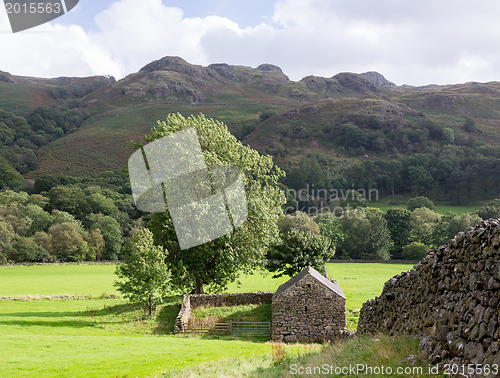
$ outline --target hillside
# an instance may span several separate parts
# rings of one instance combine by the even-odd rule
[[[398,156],[431,151],[442,148],[446,145],[468,146],[500,143],[500,82],[482,84],[477,83],[435,88],[417,88],[385,87],[380,95],[376,93],[322,100],[295,108],[258,124],[256,129],[244,140],[257,149],[267,148],[285,167],[301,156],[311,154],[324,155],[334,160],[345,158],[354,159],[390,159]]]
[[[15,76],[0,70],[0,109],[11,112],[18,115],[25,115],[30,111],[38,107],[55,105],[62,100],[66,101],[70,99],[79,99],[103,86],[115,81],[113,77],[106,77],[100,76],[81,78],[74,78],[64,77],[49,79],[29,77]]]
[[[265,63],[255,68],[222,64],[212,64],[206,67],[190,64],[178,57],[165,57],[149,64],[119,81],[107,77],[42,79],[18,77],[0,71],[0,108],[22,116],[38,106],[58,105],[69,99],[77,100],[90,116],[78,129],[42,147],[38,153],[39,167],[27,175],[34,178],[44,174],[60,173],[74,175],[91,174],[124,167],[131,152],[125,145],[132,140],[136,141],[169,112],[179,112],[184,115],[203,113],[210,117],[224,121],[238,138],[261,151],[274,155],[279,164],[288,170],[297,165],[302,157],[316,156],[325,170],[339,165],[346,166],[358,161],[371,160],[389,160],[417,153],[429,153],[451,145],[469,147],[500,143],[500,83],[472,83],[444,86],[431,85],[424,87],[397,86],[375,71],[362,74],[340,73],[330,78],[308,76],[299,81],[291,81],[279,67]]]
[[[258,124],[267,117],[284,113],[299,106],[328,98],[341,98],[349,96],[379,95],[379,90],[373,83],[359,75],[348,73],[339,74],[331,78],[307,77],[299,82],[290,81],[280,68],[269,64],[263,64],[256,68],[223,64],[213,64],[207,67],[192,65],[177,57],[166,57],[147,65],[139,71],[117,82],[111,83],[98,89],[81,99],[92,116],[81,129],[42,148],[39,154],[40,168],[31,174],[32,177],[59,172],[77,175],[119,168],[126,164],[130,152],[125,145],[131,140],[140,140],[142,135],[155,125],[156,120],[163,119],[169,112],[179,112],[184,115],[202,113],[225,122],[240,140],[253,131]]]

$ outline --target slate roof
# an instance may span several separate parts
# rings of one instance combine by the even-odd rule
[[[305,268],[299,273],[293,277],[285,283],[279,286],[272,298],[276,298],[282,293],[309,274],[314,278],[332,291],[344,299],[346,299],[345,295],[340,287],[337,283],[331,281],[310,266]]]

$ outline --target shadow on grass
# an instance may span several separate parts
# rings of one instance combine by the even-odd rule
[[[16,325],[26,327],[36,326],[49,327],[69,327],[74,328],[93,327],[99,324],[110,324],[112,323],[119,324],[124,321],[105,318],[111,315],[118,315],[136,311],[137,309],[141,308],[141,304],[122,304],[113,306],[105,306],[99,310],[93,307],[89,307],[85,310],[69,312],[20,312],[4,313],[0,314],[0,325]],[[65,318],[72,318],[72,320],[65,320]],[[12,319],[1,320],[7,317]]]
[[[145,321],[152,321],[153,330],[153,334],[162,335],[173,333],[174,326],[176,317],[180,309],[180,298],[177,296],[171,296],[166,299],[163,304],[159,307],[156,319],[149,319],[142,310],[143,306],[139,303],[124,303],[110,306],[106,305],[97,307],[90,306],[85,309],[74,311],[20,312],[0,313],[0,326],[45,327],[68,327],[72,328],[95,327],[105,327],[112,324],[132,324]]]
[[[153,333],[157,335],[172,334],[174,329],[175,320],[180,310],[181,306],[178,302],[176,303],[170,303],[162,306],[157,314],[157,325]]]
[[[240,322],[271,322],[271,304],[260,304],[262,305],[257,305],[254,309],[242,310],[237,311],[222,318],[221,320],[227,322],[231,321]]]
[[[92,321],[86,320],[58,320],[53,321],[45,320],[6,320],[4,321],[0,321],[0,326],[14,326],[31,327],[35,326],[44,327],[61,327],[77,328],[92,327],[96,324]]]
[[[203,322],[204,319],[209,318],[216,318],[218,322],[228,322],[232,321],[241,322],[271,322],[271,304],[262,304],[249,308],[246,306],[210,307],[200,308],[201,311],[193,310],[192,314],[198,321]],[[242,309],[237,307],[247,307]]]
[[[46,317],[50,318],[69,317],[73,317],[81,315],[81,311],[78,311],[74,312],[20,312],[6,313],[2,313],[0,314],[0,318],[3,317],[22,317],[20,318],[29,317]]]
[[[104,316],[112,314],[117,315],[123,314],[129,312],[133,312],[141,308],[141,304],[137,303],[125,303],[127,304],[122,304],[111,306],[104,306],[104,308],[97,310],[90,308],[85,311],[85,314],[90,315],[97,316]]]

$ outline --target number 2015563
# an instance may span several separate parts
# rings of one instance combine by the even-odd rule
[[[54,13],[58,14],[63,12],[62,8],[61,3],[57,2],[51,3],[31,3],[31,4],[11,2],[6,2],[5,4],[6,10],[8,14],[49,14]]]

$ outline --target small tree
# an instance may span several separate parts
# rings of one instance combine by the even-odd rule
[[[331,242],[327,237],[309,232],[304,232],[297,229],[291,229],[284,237],[282,243],[273,249],[271,255],[271,259],[268,264],[268,270],[277,273],[272,277],[276,278],[284,275],[293,276],[309,265],[322,273],[326,270],[325,263],[334,256],[335,250],[331,246]]]
[[[397,259],[401,257],[402,251],[404,246],[410,243],[411,231],[411,212],[408,210],[400,208],[395,208],[391,209],[388,209],[384,216],[384,217],[387,222],[387,226],[389,230],[391,238],[393,242],[392,253],[392,258]]]
[[[124,256],[124,263],[117,266],[115,274],[120,278],[114,284],[121,293],[131,301],[142,303],[150,316],[156,313],[157,307],[169,292],[170,286],[170,274],[165,262],[166,254],[162,246],[154,246],[153,239],[153,234],[147,229],[140,229],[134,237],[132,243],[129,253]]]

